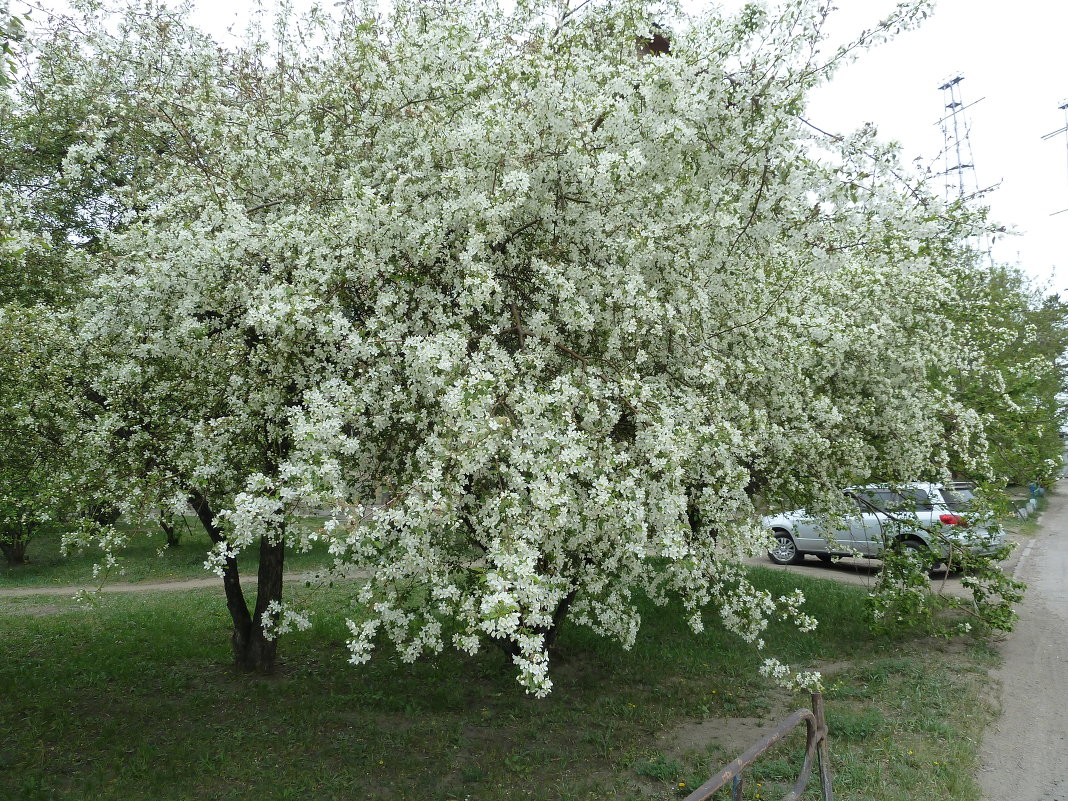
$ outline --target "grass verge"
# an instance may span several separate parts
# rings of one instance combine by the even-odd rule
[[[395,799],[416,797],[438,801],[502,801],[516,799],[679,799],[807,698],[785,696],[757,676],[758,657],[709,621],[702,635],[690,634],[677,610],[649,612],[635,648],[626,652],[578,627],[565,629],[553,670],[555,690],[545,701],[523,695],[502,655],[491,650],[472,657],[447,652],[435,660],[404,665],[385,647],[364,667],[346,665],[345,593],[333,589],[316,591],[317,626],[283,640],[279,674],[268,679],[235,675],[228,667],[228,623],[220,590],[105,596],[89,611],[64,598],[0,599],[0,798],[37,799]],[[822,625],[814,635],[776,629],[774,655],[797,666],[820,666],[828,672],[826,695],[836,795],[857,800],[976,799],[976,746],[990,711],[983,700],[994,652],[977,639],[955,644],[924,639],[873,639],[862,625],[863,588],[755,568],[756,582],[777,594],[802,587]],[[751,773],[747,798],[779,797],[799,767],[800,745],[795,742],[768,755]]]

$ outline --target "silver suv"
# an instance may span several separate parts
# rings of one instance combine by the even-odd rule
[[[951,557],[951,550],[962,550],[978,554],[992,554],[1004,545],[1004,533],[995,525],[984,525],[982,520],[967,517],[973,494],[967,484],[948,484],[912,483],[893,487],[882,485],[849,488],[844,493],[854,509],[831,525],[800,510],[763,518],[764,525],[771,529],[776,545],[767,553],[775,564],[797,564],[809,553],[826,562],[837,556],[880,557],[886,548],[895,547],[915,551],[933,568]]]

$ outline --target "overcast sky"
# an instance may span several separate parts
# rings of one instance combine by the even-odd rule
[[[1064,44],[1068,28],[1068,2],[1062,0],[939,0],[934,13],[921,27],[871,51],[839,72],[832,83],[813,96],[808,117],[826,131],[846,131],[871,121],[885,138],[901,142],[906,160],[916,158],[940,171],[946,166],[939,158],[945,139],[937,121],[946,114],[944,95],[937,88],[951,76],[964,76],[958,86],[968,127],[970,152],[964,151],[962,161],[975,166],[963,174],[968,183],[984,188],[997,186],[987,197],[995,219],[1020,233],[994,243],[995,259],[1019,265],[1050,291],[1068,293],[1068,139],[1064,133],[1044,142],[1041,137],[1068,124],[1066,113],[1058,108],[1068,97],[1068,80]],[[895,0],[838,0],[830,29],[833,42],[846,41],[894,9]],[[228,25],[244,28],[251,0],[196,0],[195,21],[223,38]],[[724,0],[719,4],[730,10],[740,7],[744,0]],[[690,9],[703,6],[703,0],[683,0]],[[312,0],[292,0],[297,9],[306,8]],[[46,6],[61,7],[63,0],[42,0]],[[320,0],[328,8],[333,0]]]
[[[995,258],[1019,265],[1041,282],[1049,281],[1050,291],[1063,292],[1068,288],[1068,212],[1051,216],[1068,208],[1068,139],[1064,133],[1044,142],[1042,136],[1066,126],[1066,113],[1058,108],[1068,97],[1068,62],[1065,57],[1065,38],[1068,33],[1068,3],[1061,0],[940,0],[933,15],[922,27],[872,51],[844,70],[814,97],[809,111],[813,122],[827,129],[847,129],[871,120],[885,139],[900,141],[909,160],[918,156],[942,170],[945,165],[935,159],[943,148],[943,132],[936,122],[946,113],[940,85],[953,75],[965,76],[958,86],[964,104],[976,103],[963,112],[970,124],[971,158],[979,187],[997,186],[987,198],[996,219],[1021,231],[995,244]],[[894,7],[888,0],[839,0],[837,32],[863,28]]]

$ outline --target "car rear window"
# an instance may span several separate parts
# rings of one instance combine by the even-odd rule
[[[969,489],[943,488],[942,493],[943,499],[946,507],[953,511],[962,511],[967,509],[974,497],[974,493]]]

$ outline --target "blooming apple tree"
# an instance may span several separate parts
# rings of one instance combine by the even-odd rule
[[[960,359],[950,365],[956,388],[953,393],[984,416],[993,467],[1013,484],[1047,483],[1060,475],[1063,464],[1064,445],[1060,435],[1066,421],[1064,399],[1067,365],[1063,362],[1068,342],[1068,307],[1058,295],[1046,296],[1032,286],[1020,269],[1001,265],[983,265],[960,273],[955,282],[958,290],[950,314],[965,346]]]
[[[27,561],[27,546],[41,527],[61,521],[72,508],[72,488],[76,482],[69,461],[73,432],[77,430],[77,411],[65,379],[71,359],[71,335],[63,317],[40,307],[23,307],[13,303],[0,304],[0,437],[3,441],[0,451],[0,550],[10,565],[20,565]]]
[[[47,149],[36,136],[43,116],[30,111],[19,91],[23,87],[10,84],[7,74],[0,82],[0,549],[11,566],[26,563],[28,543],[42,527],[57,524],[75,513],[77,474],[72,457],[80,425],[80,411],[73,385],[77,351],[74,332],[78,327],[70,312],[73,297],[83,283],[65,260],[67,226],[55,224],[57,204],[40,201],[59,181],[55,171],[46,176],[40,165],[48,160]],[[9,52],[5,43],[3,67],[7,72]],[[6,6],[0,14],[0,24],[6,19]]]
[[[239,664],[269,669],[277,633],[305,619],[281,603],[285,549],[309,544],[290,523],[308,505],[335,510],[322,532],[339,569],[364,569],[349,648],[358,663],[385,637],[409,660],[451,644],[470,653],[491,642],[508,650],[526,689],[546,693],[550,647],[564,618],[630,645],[640,626],[636,596],[681,600],[696,631],[711,613],[749,642],[760,644],[769,617],[783,615],[811,627],[798,595],[776,598],[751,586],[738,560],[766,547],[761,504],[829,500],[848,482],[939,474],[952,458],[981,451],[980,421],[928,375],[932,344],[952,337],[937,301],[944,280],[935,254],[951,251],[962,221],[900,180],[895,155],[868,132],[831,139],[804,123],[805,98],[851,50],[821,52],[825,8],[806,0],[787,3],[774,14],[752,5],[733,18],[710,13],[666,31],[667,10],[641,1],[395,2],[388,14],[346,7],[336,16],[280,17],[272,34],[227,51],[159,7],[140,7],[111,22],[85,22],[83,81],[112,76],[111,109],[98,119],[99,135],[70,157],[71,169],[88,169],[116,126],[141,125],[145,164],[115,196],[127,199],[127,223],[108,239],[84,336],[102,353],[96,390],[106,401],[95,432],[130,506],[192,497],[217,545],[209,561],[224,575]],[[237,582],[236,552],[260,550],[258,597],[250,611]],[[860,44],[924,17],[926,4],[906,7]]]

